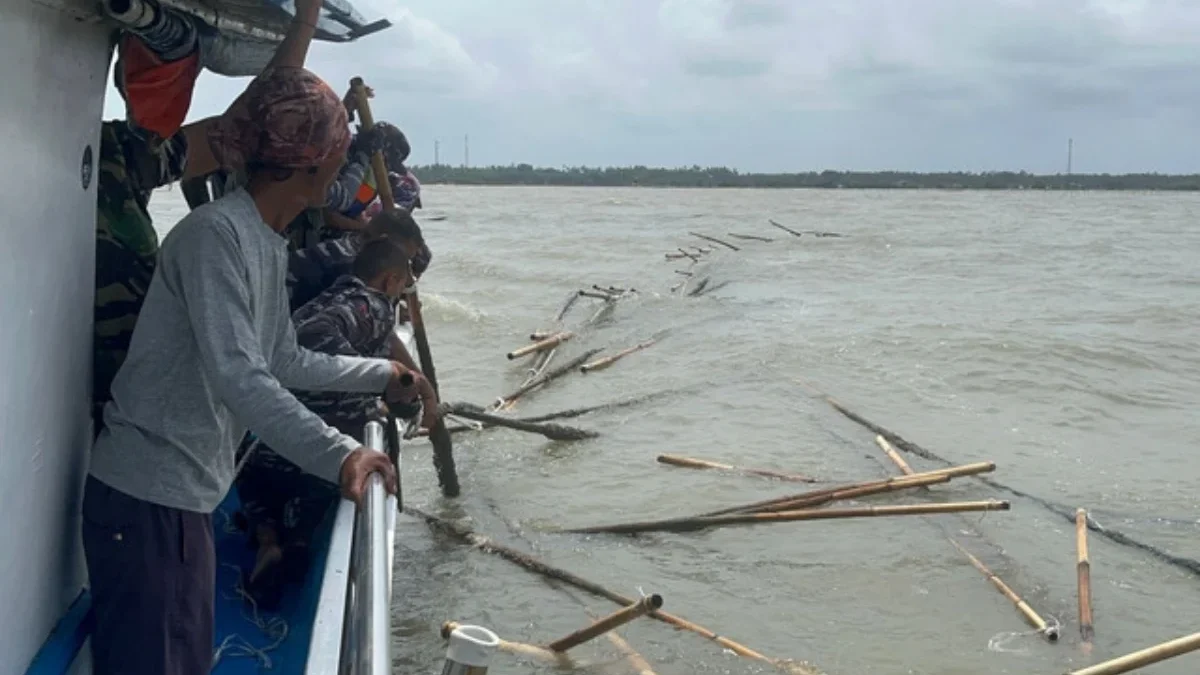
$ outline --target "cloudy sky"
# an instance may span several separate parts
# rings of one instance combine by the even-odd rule
[[[437,138],[443,162],[462,163],[464,133],[470,135],[471,165],[527,162],[539,165],[724,165],[752,171],[847,169],[1063,171],[1068,138],[1074,137],[1076,172],[1200,172],[1200,0],[504,0],[354,0],[368,18],[389,17],[395,27],[348,45],[316,45],[308,66],[339,88],[357,73],[376,89],[376,116],[401,125],[414,144],[414,163],[431,163]],[[205,75],[199,85],[192,117],[219,113],[246,82]]]

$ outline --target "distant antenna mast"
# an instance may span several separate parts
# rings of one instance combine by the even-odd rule
[[[464,161],[463,165],[465,169],[470,167],[469,136],[470,135],[464,135]]]
[[[434,166],[440,166],[440,141],[436,139],[434,141]]]
[[[1067,162],[1066,171],[1067,175],[1071,175],[1073,168],[1073,139],[1069,137],[1068,142]]]

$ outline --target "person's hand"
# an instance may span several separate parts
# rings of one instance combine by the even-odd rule
[[[407,404],[419,399],[422,405],[422,415],[421,426],[431,427],[437,422],[439,401],[431,383],[420,373],[407,368],[402,364],[393,360],[392,364],[394,375],[385,392],[385,402]]]
[[[365,154],[369,157],[373,157],[376,153],[384,150],[387,144],[384,130],[378,126],[374,126],[369,129],[359,129],[354,142],[356,152],[360,152]]]
[[[354,92],[353,86],[351,87],[344,96],[343,103],[352,122],[355,118],[358,106],[358,102]],[[365,94],[368,99],[374,98],[374,93],[371,87],[364,85]]]
[[[396,494],[398,490],[397,475],[394,467],[387,455],[381,452],[360,446],[345,459],[341,467],[339,481],[342,496],[361,505],[366,494],[368,476],[373,472],[379,472],[383,477],[385,489],[391,494]]]

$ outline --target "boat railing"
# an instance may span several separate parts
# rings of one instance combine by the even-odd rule
[[[347,602],[339,670],[340,675],[389,675],[391,667],[390,615],[392,542],[391,526],[395,510],[394,497],[388,497],[383,476],[377,472],[368,475],[366,492],[355,513]],[[371,421],[365,427],[364,446],[382,453],[385,446],[383,425]]]

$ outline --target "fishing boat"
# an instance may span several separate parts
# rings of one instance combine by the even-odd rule
[[[99,133],[116,26],[99,12],[95,0],[6,0],[0,4],[0,62],[5,88],[0,114],[6,151],[1,154],[4,247],[0,270],[4,293],[0,305],[0,369],[5,374],[0,391],[4,438],[0,464],[0,599],[6,612],[0,622],[0,670],[2,674],[54,675],[90,673],[90,605],[80,533],[80,509],[92,434],[89,400]],[[304,585],[286,594],[279,611],[267,617],[255,611],[238,593],[239,572],[253,555],[243,533],[228,525],[239,504],[232,493],[213,516],[218,562],[214,674],[270,672],[283,674],[384,673],[390,671],[389,638],[392,539],[397,508],[376,474],[361,508],[345,500],[329,514],[313,547],[315,558]],[[291,0],[160,0],[161,5],[194,15],[224,36],[262,50],[281,40],[291,19]],[[326,0],[316,39],[345,43],[389,26],[386,19],[369,23],[345,0]],[[368,428],[367,444],[382,450],[383,426]],[[140,0],[107,0],[109,13]],[[401,337],[411,342],[411,333],[398,327]]]

